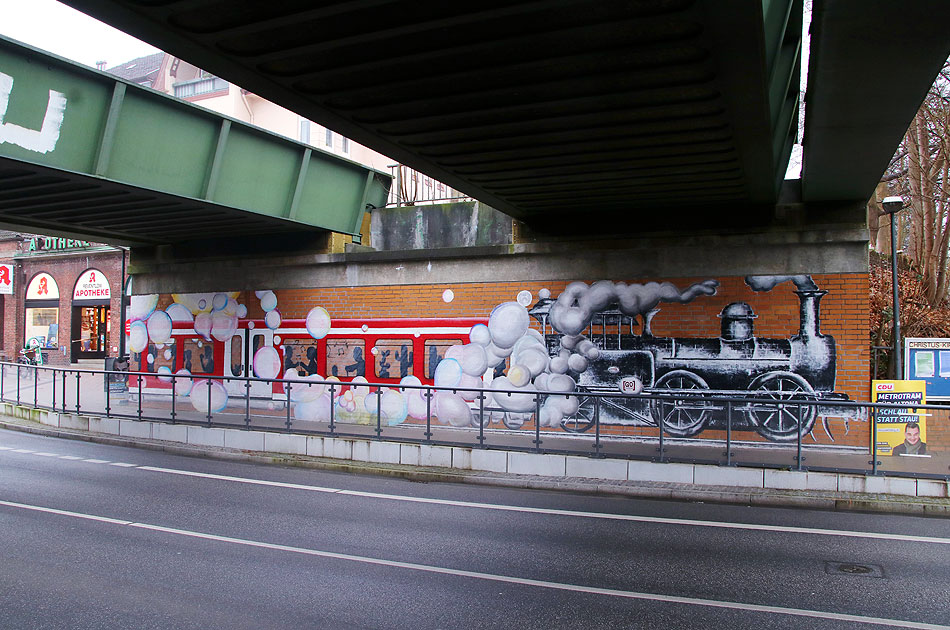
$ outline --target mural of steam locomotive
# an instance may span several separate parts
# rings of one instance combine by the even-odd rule
[[[658,394],[647,398],[602,398],[599,414],[601,423],[660,426],[673,437],[692,437],[707,428],[725,428],[729,420],[727,403],[715,400],[715,395],[749,398],[752,402],[735,402],[731,404],[732,427],[752,429],[771,441],[794,441],[810,432],[818,415],[849,416],[852,412],[835,404],[849,399],[845,394],[835,392],[836,348],[834,337],[820,333],[819,301],[828,292],[808,285],[795,291],[800,303],[800,325],[798,333],[786,339],[759,338],[754,335],[755,311],[745,302],[731,302],[720,311],[721,335],[717,338],[655,337],[650,326],[659,309],[653,309],[637,317],[624,314],[612,307],[595,314],[585,335],[599,347],[599,355],[578,378],[579,391],[595,394],[618,393],[621,380],[633,376],[642,381],[644,392]],[[540,299],[529,312],[541,324],[551,355],[558,354],[561,336],[549,326],[548,315],[554,299]],[[568,431],[585,431],[594,424],[593,398],[585,398],[576,415],[565,419],[561,426]],[[745,281],[756,290],[753,280],[761,277],[750,277]]]

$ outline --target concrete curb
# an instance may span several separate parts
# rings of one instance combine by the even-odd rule
[[[0,418],[0,428],[45,436],[78,440],[101,444],[161,451],[176,455],[299,467],[321,470],[395,477],[421,482],[465,483],[514,488],[534,489],[655,499],[757,506],[788,507],[831,510],[893,513],[933,516],[950,516],[950,498],[934,497],[916,497],[889,494],[814,490],[783,490],[729,486],[701,485],[659,481],[625,481],[462,470],[432,466],[421,466],[392,463],[388,464],[305,455],[247,450],[217,446],[203,446],[146,438],[121,436],[48,426],[31,420]]]

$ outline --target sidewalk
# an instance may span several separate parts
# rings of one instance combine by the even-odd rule
[[[158,450],[180,455],[400,477],[417,481],[478,484],[647,498],[747,505],[950,516],[950,483],[943,481],[713,466],[586,458],[451,447],[404,444],[366,439],[338,438],[191,426],[54,413],[5,403],[0,406],[0,429],[121,446]],[[556,474],[525,474],[526,470]]]

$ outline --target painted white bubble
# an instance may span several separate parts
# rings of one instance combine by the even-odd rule
[[[235,314],[240,318],[245,318],[248,312],[246,305],[238,304],[236,310]]]
[[[532,293],[526,290],[522,290],[517,294],[516,301],[523,306],[527,307],[531,305],[533,301]]]
[[[415,338],[419,338],[421,336],[419,332],[415,332],[414,335]]]
[[[542,288],[538,293],[539,298],[544,299],[548,299],[551,297],[551,293],[549,289],[545,288]]]
[[[207,300],[202,298],[198,302],[198,309],[202,311],[208,307],[208,303]]]
[[[153,354],[150,353],[146,355],[146,360],[148,364],[153,364],[155,360],[155,358]]]
[[[493,343],[490,343],[486,350],[487,353],[503,358],[506,358],[511,355],[512,351],[512,347],[502,348],[497,346]]]
[[[271,346],[262,346],[255,354],[252,362],[254,374],[259,378],[270,379],[277,378],[282,366],[281,358],[277,350]]]
[[[329,313],[323,308],[318,306],[311,309],[306,318],[306,328],[309,334],[315,339],[322,339],[329,333],[331,326],[331,321]]]
[[[172,372],[169,366],[160,366],[157,370],[157,377],[159,381],[166,383],[172,383]]]
[[[368,331],[369,328],[367,324],[363,324],[360,329],[364,332]]]
[[[547,404],[542,407],[540,414],[540,425],[544,427],[557,427],[563,418],[563,415],[557,407]]]
[[[565,335],[560,338],[560,346],[564,349],[573,350],[577,345],[580,341],[584,340],[584,337],[580,335],[575,336]]]
[[[588,366],[588,359],[584,356],[577,354],[572,354],[568,360],[568,365],[569,369],[575,372],[584,372]]]
[[[218,341],[224,342],[230,339],[237,333],[238,327],[238,319],[236,315],[230,315],[223,311],[218,311],[211,314],[212,324],[210,335]]]
[[[194,323],[194,327],[196,334],[200,335],[209,341],[213,325],[213,318],[211,314],[206,312],[202,312],[195,316]]]
[[[330,410],[332,403],[329,394],[325,393],[312,401],[304,402],[300,402],[294,405],[294,415],[297,420],[310,421],[329,421],[330,415]]]
[[[449,388],[457,386],[461,379],[463,373],[461,365],[456,359],[448,358],[439,362],[434,373],[434,383],[436,387],[444,387]]]
[[[480,376],[485,372],[488,367],[488,357],[483,346],[476,344],[465,344],[462,348],[460,363],[463,371],[466,375],[476,377]]]
[[[349,391],[351,392],[353,397],[366,397],[370,392],[370,388],[367,386],[368,382],[366,378],[362,376],[357,376],[352,379],[351,383],[352,387]]]
[[[484,346],[488,346],[491,342],[491,335],[486,324],[476,324],[470,329],[469,337],[471,342]]]
[[[380,354],[379,353],[379,349],[378,348],[374,346],[371,350],[371,354],[376,355]]]
[[[168,314],[163,311],[154,311],[145,322],[149,340],[155,343],[162,343],[167,342],[171,338],[172,326],[172,321]]]
[[[550,372],[560,375],[565,374],[569,368],[569,357],[565,356],[559,356],[551,359],[549,365]]]
[[[468,402],[474,402],[477,398],[478,392],[474,390],[482,387],[482,381],[478,377],[463,373],[458,386],[461,388],[466,388],[467,391],[459,391],[458,393],[462,398]]]
[[[548,355],[541,349],[536,347],[528,348],[521,352],[518,360],[521,365],[528,369],[532,378],[536,377],[547,369],[549,361]]]
[[[289,388],[291,401],[298,402],[312,402],[324,394],[326,388],[325,384],[315,382],[322,381],[322,377],[316,374],[304,377],[300,377],[296,370],[292,369],[286,371],[284,375],[284,379],[295,381],[311,381],[306,383],[298,382],[293,382],[285,384],[285,389]]]
[[[440,422],[456,427],[465,427],[472,425],[472,415],[471,410],[465,400],[458,395],[447,392],[438,392],[435,397],[435,404],[436,408],[435,413]]]
[[[444,302],[449,303],[453,301],[455,296],[454,297],[454,293],[451,289],[447,289],[442,293],[442,298]]]
[[[276,294],[272,291],[267,291],[260,297],[261,303],[261,308],[266,312],[274,310],[277,306],[277,298]]]
[[[155,346],[157,349],[161,349],[165,348],[165,344],[163,343],[159,343],[155,344]]]
[[[184,396],[188,396],[192,389],[194,381],[191,377],[191,373],[186,369],[182,368],[175,373],[176,377],[174,381],[175,391],[177,395]]]
[[[549,399],[549,403],[557,407],[564,416],[570,416],[576,414],[579,408],[579,398],[576,396],[553,396]]]
[[[404,386],[409,385],[422,386],[421,380],[417,377],[413,375],[409,375],[402,378],[399,383]],[[414,390],[403,389],[400,391],[407,392],[416,392],[422,390]]]
[[[199,340],[198,342],[197,340],[197,346],[198,348],[202,348],[203,346],[203,342]]]
[[[364,405],[365,410],[375,419],[378,410],[381,417],[381,422],[393,427],[405,421],[408,415],[408,405],[404,396],[397,391],[391,389],[387,389],[381,392],[376,392],[371,394],[365,398]]]
[[[570,393],[574,391],[576,387],[575,381],[569,376],[565,374],[552,374],[548,379],[548,390],[554,392]]]
[[[141,321],[134,321],[130,324],[129,345],[130,351],[134,353],[142,352],[148,345],[148,333],[145,322]]]
[[[268,291],[264,290],[266,291],[255,291],[255,297],[259,299],[261,299]]]
[[[425,420],[427,416],[427,401],[425,395],[425,390],[406,390],[405,395],[407,399],[408,413],[412,418],[419,420]]]
[[[458,344],[449,347],[444,354],[444,359],[454,359],[461,362],[463,354],[463,344]]]
[[[585,355],[588,359],[593,360],[597,359],[600,355],[600,350],[597,346],[593,346],[586,351]]]
[[[249,322],[248,321],[247,328],[249,329],[253,329],[257,326],[256,325],[253,321]]]
[[[149,295],[133,295],[130,300],[129,319],[133,321],[140,320],[145,320],[154,311],[157,306],[159,297],[156,293]]]
[[[239,309],[242,305],[237,302],[233,297],[228,297],[225,306],[222,311],[230,315],[238,316]]]
[[[195,382],[190,394],[190,401],[195,410],[203,414],[212,413],[217,413],[224,410],[227,406],[228,396],[226,389],[220,382],[209,380],[200,380]]]
[[[165,309],[165,313],[168,314],[173,322],[181,322],[188,323],[192,322],[194,318],[190,310],[185,306],[177,302],[170,305]]]
[[[281,314],[276,308],[269,311],[265,314],[265,325],[272,330],[276,329],[280,326],[281,320]]]
[[[534,380],[535,387],[540,391],[547,391],[547,381],[549,377],[549,373],[545,372],[541,372]]]
[[[507,376],[511,384],[515,388],[519,388],[523,387],[529,383],[531,378],[530,370],[526,367],[518,364],[512,364],[507,371]]]
[[[493,344],[500,348],[511,348],[525,333],[529,326],[529,316],[525,307],[517,302],[507,302],[495,307],[490,315],[488,327],[491,334]]]
[[[173,352],[170,349],[166,349],[163,354],[164,359],[167,360],[171,360]]]
[[[212,311],[218,311],[224,309],[227,305],[229,297],[224,293],[216,293],[212,300]]]
[[[513,390],[520,389],[525,393],[515,393],[513,394],[494,391],[492,396],[496,405],[507,411],[516,412],[529,412],[534,410],[536,405],[535,396],[536,391],[533,385],[529,384],[522,388],[514,387],[512,383],[505,376],[501,376],[494,379],[489,387],[493,390]]]

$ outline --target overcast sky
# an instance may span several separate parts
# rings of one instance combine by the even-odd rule
[[[108,68],[132,59],[154,53],[157,49],[54,0],[0,0],[0,35],[13,39],[93,67],[100,61],[106,61]]]

